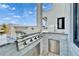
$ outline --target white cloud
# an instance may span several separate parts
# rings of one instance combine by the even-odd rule
[[[15,10],[17,9],[14,7],[10,7],[9,5],[5,4],[0,4],[0,8],[2,9],[6,9]]]
[[[10,8],[10,6],[5,4],[0,4],[0,8],[5,8],[3,9]]]
[[[15,18],[20,18],[22,16],[14,15],[12,16]]]
[[[2,19],[4,20],[11,20],[11,17],[6,17],[4,18]]]
[[[12,10],[16,10],[15,6],[14,8],[13,6]]]
[[[50,3],[46,5],[43,5],[43,8],[48,8],[52,7],[52,4]]]
[[[1,23],[1,21],[5,23],[17,24],[19,20],[20,19],[15,19],[11,17],[6,17],[4,18],[0,21]]]
[[[34,9],[36,12],[37,8],[37,7],[35,7]]]
[[[31,11],[28,12],[29,14],[33,14],[33,12]]]
[[[14,24],[18,23],[15,21],[10,21],[10,23]]]
[[[43,5],[43,8],[45,8],[47,7]]]

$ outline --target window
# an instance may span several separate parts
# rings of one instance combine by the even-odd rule
[[[53,7],[53,3],[43,3],[42,6],[44,12],[50,11]]]
[[[9,23],[19,25],[32,26],[36,26],[37,25],[36,21],[37,22],[36,18],[37,20],[36,16],[37,18],[36,14],[36,10],[37,8],[35,3],[1,3],[0,6],[0,24],[2,24]]]
[[[78,28],[79,22],[79,18],[78,20],[79,16],[79,10],[78,12],[79,8],[77,3],[74,3],[73,6],[73,40],[75,44],[79,47],[79,26]]]
[[[19,25],[30,26],[37,26],[37,4],[35,3],[0,3],[0,22],[1,26],[3,24],[8,24],[6,23],[11,24]],[[52,8],[52,3],[45,3],[41,6],[43,6],[42,9],[43,7],[43,11],[47,12],[48,11]]]

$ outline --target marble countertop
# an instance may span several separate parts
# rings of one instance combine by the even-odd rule
[[[16,44],[17,43],[8,44],[0,47],[0,56],[21,56],[25,54],[29,51],[39,43],[40,43],[40,40],[38,40],[36,41],[23,49],[19,51],[17,51]]]
[[[65,33],[60,33],[54,32],[41,32],[44,34],[56,34],[65,35],[69,35]]]

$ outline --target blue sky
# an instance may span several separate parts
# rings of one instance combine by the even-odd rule
[[[37,25],[36,20],[37,22],[36,18],[37,20],[36,15],[36,10],[37,8],[35,3],[1,3],[0,6],[0,24],[8,23],[17,24],[29,26],[36,26]],[[50,3],[46,4],[43,4],[43,10],[47,12],[48,11],[51,9],[52,5],[53,4],[48,4]]]

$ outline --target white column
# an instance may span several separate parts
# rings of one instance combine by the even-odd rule
[[[37,3],[37,25],[40,29],[41,32],[42,24],[42,4],[41,3]]]

